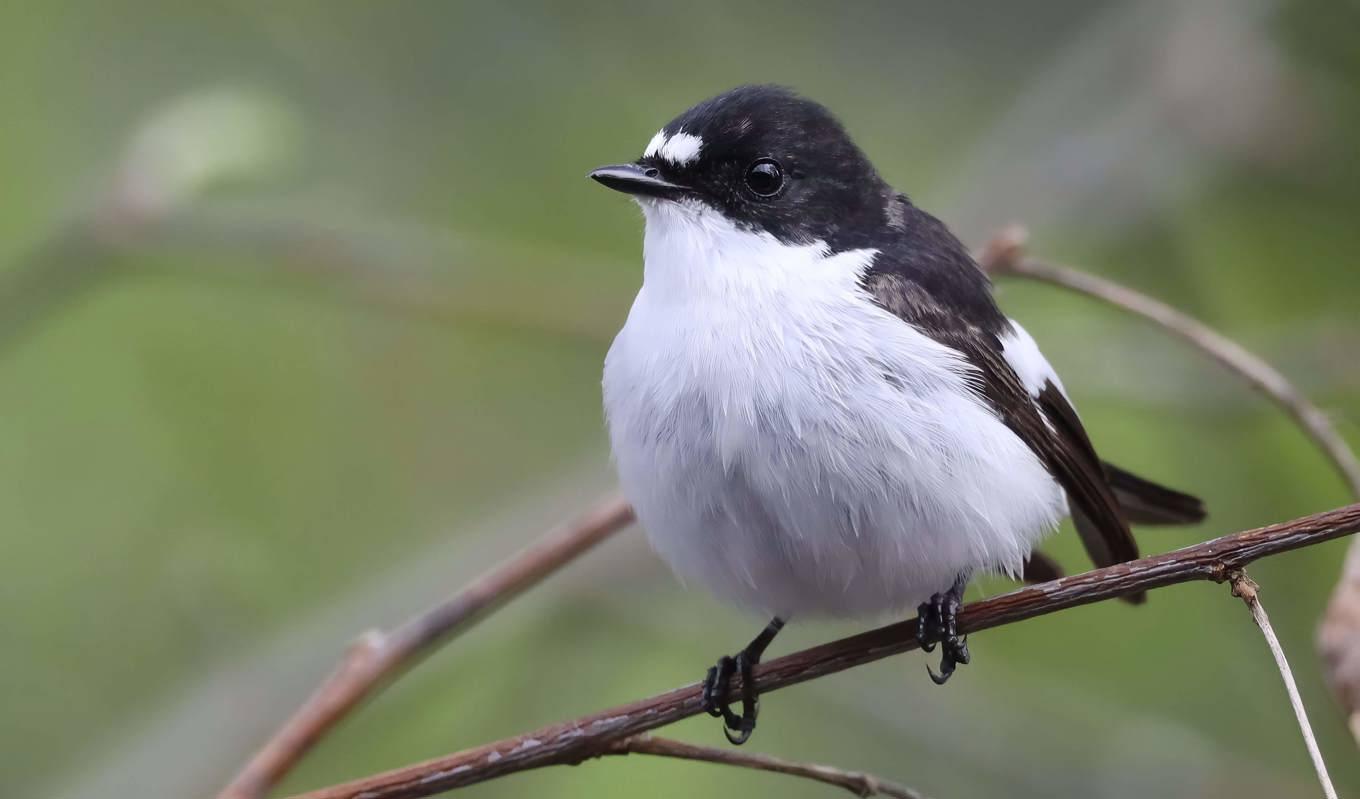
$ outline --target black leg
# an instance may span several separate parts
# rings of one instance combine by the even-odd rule
[[[953,675],[957,665],[970,663],[970,655],[965,637],[957,633],[957,615],[962,607],[962,598],[968,584],[968,575],[960,575],[948,591],[934,594],[929,601],[920,605],[918,611],[917,641],[923,651],[932,652],[938,643],[943,647],[939,675],[927,667],[932,681],[941,686]]]
[[[759,707],[758,696],[753,675],[753,669],[766,649],[784,625],[784,621],[776,617],[743,649],[735,657],[723,656],[707,673],[704,681],[702,699],[703,707],[711,716],[723,718],[725,735],[732,744],[739,745],[747,741],[755,728]],[[733,711],[728,700],[731,678],[735,672],[741,676],[741,690],[742,710],[740,714]]]

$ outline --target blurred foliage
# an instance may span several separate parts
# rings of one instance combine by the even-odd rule
[[[583,177],[590,167],[632,157],[663,122],[696,100],[740,82],[781,81],[833,106],[890,179],[974,240],[1015,218],[1035,224],[1035,248],[1167,298],[1273,359],[1360,441],[1357,364],[1360,66],[1342,8],[1320,3],[750,3],[177,3],[17,4],[0,6],[0,358],[0,772],[13,795],[208,795],[322,673],[351,634],[421,607],[608,486],[597,383],[603,354],[639,280],[639,215]],[[1091,607],[977,636],[974,665],[942,691],[928,684],[919,656],[896,659],[770,698],[755,748],[882,773],[941,797],[1308,795],[1312,775],[1270,660],[1249,618],[1223,588],[1198,584],[1159,592],[1145,608]],[[430,756],[689,681],[759,625],[678,587],[629,535],[421,667],[329,738],[287,784],[297,790]],[[1347,492],[1318,453],[1262,399],[1144,324],[1048,288],[1006,283],[1001,300],[1045,345],[1111,460],[1206,497],[1214,517],[1205,528],[1143,534],[1151,550],[1345,503]],[[1345,546],[1336,542],[1253,568],[1299,677],[1342,792],[1360,792],[1360,761],[1322,685],[1310,639]],[[709,766],[631,758],[522,775],[474,789],[473,795],[824,796],[830,789]],[[777,650],[853,629],[853,625],[794,625]],[[1084,563],[1070,533],[1049,548],[1073,570]],[[708,719],[678,729],[700,741],[720,740]]]

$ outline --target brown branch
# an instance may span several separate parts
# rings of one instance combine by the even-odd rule
[[[464,631],[489,612],[519,595],[586,551],[632,522],[632,508],[619,496],[603,500],[576,520],[546,533],[541,539],[481,576],[442,603],[410,619],[392,632],[372,631],[360,637],[345,655],[338,667],[270,739],[219,794],[219,799],[256,799],[272,788],[313,745],[363,700],[375,693],[387,680],[413,664],[452,635]]]
[[[1020,589],[967,605],[960,616],[960,630],[971,633],[1082,605],[1170,585],[1197,580],[1222,581],[1254,560],[1360,532],[1360,503],[1346,507],[1201,543],[1187,548]],[[299,796],[306,799],[413,799],[543,766],[578,763],[605,751],[616,742],[701,713],[700,686],[692,685],[511,738]],[[766,693],[914,649],[916,620],[912,619],[782,657],[758,666],[755,673],[761,693]],[[734,700],[740,691],[740,680],[731,688]]]
[[[885,796],[897,799],[927,799],[924,795],[908,787],[886,781],[869,774],[845,770],[825,765],[791,761],[769,755],[698,745],[642,734],[611,743],[594,756],[643,754],[719,764],[789,775],[809,779],[842,788],[860,797]]]
[[[1360,462],[1325,414],[1276,369],[1232,340],[1175,308],[1136,291],[1091,274],[1023,256],[1024,230],[1015,225],[994,237],[979,256],[979,261],[991,274],[1018,276],[1059,286],[1103,301],[1118,308],[1150,320],[1189,343],[1244,379],[1254,388],[1268,397],[1298,424],[1329,458],[1356,497],[1360,499]]]

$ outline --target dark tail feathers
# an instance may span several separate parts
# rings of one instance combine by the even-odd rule
[[[1206,519],[1206,511],[1200,498],[1167,488],[1135,475],[1109,463],[1103,463],[1108,482],[1126,520],[1132,524],[1149,525],[1168,525],[1197,523]],[[1050,581],[1064,576],[1061,566],[1036,549],[1025,562],[1022,579],[1029,584]],[[1144,592],[1123,597],[1130,604],[1141,604],[1145,599]],[[1076,525],[1089,524],[1074,507],[1073,520]]]
[[[1197,523],[1206,519],[1206,511],[1202,501],[1197,497],[1167,488],[1133,474],[1105,461],[1104,467],[1108,480],[1117,501],[1128,522],[1141,525],[1172,525]]]

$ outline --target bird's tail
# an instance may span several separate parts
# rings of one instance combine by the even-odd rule
[[[1110,485],[1122,512],[1129,523],[1144,525],[1172,525],[1197,523],[1206,519],[1206,510],[1200,498],[1159,485],[1106,462],[1103,465]]]
[[[1194,496],[1170,489],[1140,477],[1107,462],[1102,462],[1107,479],[1121,512],[1129,523],[1143,525],[1171,525],[1196,523],[1205,520],[1207,513],[1202,501]],[[1063,571],[1057,563],[1036,549],[1024,563],[1022,579],[1029,584],[1051,581],[1063,577]],[[1073,522],[1079,527],[1090,524],[1089,519],[1073,508]],[[1146,598],[1142,592],[1122,598],[1133,604],[1141,604]],[[1089,531],[1090,536],[1097,536],[1099,532]]]

